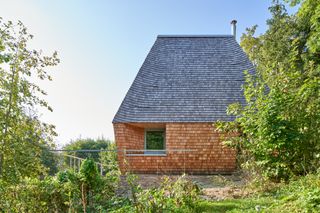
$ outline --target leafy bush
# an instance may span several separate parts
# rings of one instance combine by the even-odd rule
[[[117,148],[115,143],[110,143],[108,147],[108,150],[102,150],[99,155],[100,159],[99,157],[100,162],[103,166],[103,170],[108,174],[113,175],[115,175],[115,177],[119,176],[120,171],[119,168],[117,158]]]
[[[50,151],[50,148],[55,148],[54,146],[50,147],[51,146],[42,146],[41,149],[41,161],[44,167],[49,171],[46,172],[50,175],[55,175],[58,171],[58,167],[59,161],[58,156],[54,153]]]
[[[102,137],[103,138],[94,139],[90,138],[82,139],[78,139],[70,141],[70,143],[66,144],[63,148],[63,149],[68,150],[94,150],[109,149],[109,145],[113,143],[109,140],[105,139]],[[85,159],[87,158],[91,158],[95,161],[98,162],[100,157],[98,152],[75,152],[77,153],[71,152],[67,152],[68,155],[73,155],[77,157]],[[67,158],[66,157],[65,162],[67,165],[69,162]]]
[[[132,195],[131,205],[124,206],[116,211],[121,212],[182,212],[191,211],[195,206],[200,191],[197,185],[187,179],[184,175],[180,177],[175,181],[171,180],[167,177],[164,178],[159,188],[154,188],[143,190],[135,182],[136,177],[132,175],[128,175],[128,182],[131,187]]]
[[[320,145],[319,141],[320,135],[320,61],[319,56],[320,42],[314,42],[319,40],[320,25],[319,24],[320,4],[319,0],[305,0],[296,14],[290,15],[286,12],[285,7],[276,0],[270,10],[272,17],[267,21],[268,29],[264,34],[255,37],[256,26],[252,27],[241,37],[241,45],[255,66],[255,75],[251,72],[245,72],[246,81],[243,87],[246,101],[245,105],[236,103],[229,106],[228,113],[236,117],[235,122],[220,122],[216,124],[217,128],[229,136],[225,143],[234,147],[239,151],[242,167],[251,170],[277,182],[287,180],[296,175],[305,175],[316,170],[320,165]]]
[[[27,178],[23,180],[17,185],[5,185],[4,183],[0,183],[0,211],[3,212],[66,212],[68,208],[67,204],[65,202],[67,199],[65,187],[61,187],[58,181],[51,177],[49,177],[43,180]]]
[[[68,190],[69,197],[70,203],[70,207],[74,207],[76,209],[84,209],[90,212],[108,208],[108,204],[107,200],[111,199],[115,194],[115,188],[117,184],[116,178],[110,176],[102,177],[99,173],[95,162],[91,159],[86,159],[81,166],[80,172],[76,173],[68,171],[58,174],[59,179]]]
[[[304,213],[320,212],[320,171],[316,174],[310,174],[300,177],[295,177],[295,180],[290,180],[290,182],[276,183],[269,180],[264,181],[259,187],[257,181],[254,187],[258,187],[261,189],[268,189],[263,191],[259,190],[240,199],[231,199],[220,201],[213,201],[199,200],[196,204],[197,206],[194,212],[256,212],[264,212],[268,213],[279,212],[287,212],[285,213],[300,212]]]
[[[37,177],[46,173],[40,157],[42,151],[41,147],[47,145],[52,145],[56,135],[54,126],[43,122],[39,118],[38,109],[46,109],[53,111],[44,98],[47,93],[36,84],[40,80],[52,80],[47,68],[57,65],[59,62],[56,51],[50,56],[43,55],[41,51],[30,49],[30,42],[33,37],[28,31],[22,22],[4,21],[0,16],[0,178],[6,182],[17,183],[26,177]]]
[[[291,182],[290,183],[279,188],[274,195],[279,201],[274,204],[270,209],[274,209],[276,211],[283,209],[285,209],[289,212],[320,212],[320,174],[319,172],[316,174],[310,174],[305,177],[299,178]]]
[[[16,185],[8,185],[8,183],[1,181],[0,184],[0,212],[81,212],[97,212],[97,211],[109,209],[113,203],[107,202],[115,196],[116,178],[108,178],[111,176],[102,177],[99,173],[96,165],[93,160],[88,159],[83,162],[79,173],[70,170],[70,171],[59,172],[55,177],[47,177],[43,180],[26,178]]]

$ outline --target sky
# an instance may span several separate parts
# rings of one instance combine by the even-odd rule
[[[197,35],[206,34],[231,34],[230,21],[234,19],[238,20],[237,27],[237,41],[246,28],[258,24],[257,34],[262,33],[266,30],[266,19],[270,17],[268,10],[272,0],[138,0],[57,0],[53,1],[45,0],[0,0],[0,16],[5,20],[22,21],[34,37],[30,44],[32,48],[42,50],[44,54],[51,54],[56,50],[61,61],[59,65],[49,70],[53,78],[52,82],[41,82],[40,86],[49,93],[46,99],[53,108],[54,112],[41,111],[41,120],[55,125],[58,136],[55,141],[60,146],[78,138],[94,138],[103,137],[114,140],[112,120],[158,34],[169,34]]]

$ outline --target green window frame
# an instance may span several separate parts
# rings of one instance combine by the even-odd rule
[[[166,148],[165,129],[146,129],[145,132],[145,143],[144,147],[145,151],[145,154],[152,155],[162,155],[166,153],[165,148],[166,150]]]

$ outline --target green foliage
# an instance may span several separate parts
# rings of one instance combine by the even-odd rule
[[[11,185],[4,181],[0,181],[0,211],[3,212],[85,212],[97,212],[97,211],[109,209],[114,204],[107,201],[114,199],[116,183],[107,177],[103,177],[98,173],[97,168],[93,160],[89,159],[83,162],[79,173],[70,170],[68,171],[60,172],[54,177],[49,176],[42,180],[34,178],[25,178],[19,184]]]
[[[27,178],[23,180],[18,184],[14,185],[6,185],[4,182],[0,183],[0,211],[3,212],[66,212],[68,207],[64,201],[67,199],[65,188],[59,186],[59,182],[52,178],[50,177],[43,180],[39,180],[34,178]]]
[[[279,212],[284,212],[288,213],[297,212],[320,212],[320,177],[319,172],[316,174],[311,174],[292,180],[288,183],[280,183],[276,184],[270,181],[265,183],[273,185],[273,189],[266,192],[261,191],[250,195],[251,196],[239,199],[231,199],[220,201],[207,201],[199,200],[196,204],[195,212],[264,212],[268,213]]]
[[[280,186],[275,192],[270,195],[276,200],[272,206],[270,206],[270,210],[272,210],[275,212],[284,209],[288,212],[320,212],[320,175],[319,171],[317,174],[310,174],[304,177],[291,181],[290,184]]]
[[[183,176],[177,180],[173,181],[166,177],[159,188],[154,188],[142,190],[140,186],[136,184],[134,175],[129,175],[128,180],[130,183],[134,199],[130,200],[124,198],[116,197],[114,193],[116,184],[109,179],[100,176],[94,162],[89,159],[83,162],[80,173],[76,173],[70,170],[63,172],[59,172],[56,177],[49,177],[44,180],[30,179],[26,179],[16,186],[0,187],[2,198],[2,202],[0,202],[0,209],[4,211],[19,212],[31,211],[32,212],[83,212],[85,208],[87,212],[107,211],[116,212],[161,212],[165,211],[172,212],[192,212],[196,207],[199,192],[199,188]],[[41,205],[36,204],[41,203]]]
[[[164,144],[164,135],[165,135],[164,131],[158,130],[160,131],[156,131],[152,130],[154,131],[147,131],[146,134],[146,149],[149,150],[163,150],[165,149]]]
[[[99,182],[100,175],[99,177],[99,175],[97,166],[95,162],[91,159],[86,159],[82,164],[80,169],[81,179],[82,181],[90,187],[94,187],[97,182]]]
[[[41,162],[44,167],[47,168],[49,176],[50,175],[55,175],[58,171],[58,162],[59,160],[57,155],[49,151],[50,148],[48,146],[44,146],[42,147],[41,148]]]
[[[267,21],[268,29],[263,35],[255,36],[256,25],[241,37],[241,45],[255,66],[256,72],[254,76],[245,71],[246,81],[243,87],[247,105],[234,104],[228,107],[228,113],[236,116],[236,120],[230,123],[218,122],[217,128],[221,131],[226,133],[226,143],[238,149],[240,155],[239,159],[242,167],[277,181],[288,178],[294,175],[299,175],[314,171],[319,167],[320,147],[320,61],[319,53],[320,49],[319,37],[320,29],[319,19],[320,15],[320,2],[316,0],[304,0],[297,14],[288,15],[283,5],[276,2],[270,9],[272,18]]]
[[[74,191],[78,192],[73,195],[71,200],[77,200],[80,196],[82,209],[83,211],[84,209],[89,212],[94,212],[100,209],[104,209],[109,208],[109,203],[105,201],[110,199],[114,196],[115,190],[117,183],[117,179],[108,175],[105,177],[100,176],[95,162],[91,159],[86,159],[82,164],[79,174],[74,175],[66,173],[65,175],[60,175],[60,179],[62,180],[71,186],[70,194],[74,192]],[[80,203],[74,201],[71,203]],[[67,182],[65,181],[67,178]],[[80,208],[79,206],[76,208]],[[76,190],[73,189],[76,188]]]
[[[127,175],[127,181],[131,187],[132,197],[132,205],[128,206],[124,206],[115,212],[191,212],[195,207],[195,203],[198,199],[199,191],[200,191],[198,187],[184,176],[179,177],[176,181],[171,181],[168,177],[164,177],[164,178],[159,188],[154,188],[143,190],[135,183],[136,177],[133,175]]]
[[[36,108],[41,107],[53,111],[46,101],[42,99],[42,96],[47,94],[38,85],[34,83],[34,79],[45,80],[52,80],[50,76],[45,69],[48,67],[54,66],[59,62],[56,51],[52,56],[42,56],[41,51],[28,49],[28,43],[34,37],[28,33],[26,28],[21,22],[15,23],[10,21],[6,22],[0,18],[0,177],[2,180],[14,183],[25,177],[35,177],[44,173],[45,169],[41,163],[40,155],[42,146],[52,144],[53,138],[56,134],[54,131],[54,126],[44,123],[40,121],[37,113]]]
[[[113,143],[109,140],[107,140],[102,137],[103,138],[93,139],[89,138],[85,139],[77,139],[73,141],[72,141],[63,147],[63,149],[68,150],[94,150],[109,149],[109,146]],[[75,152],[77,153],[71,152],[67,152],[67,154],[76,156],[77,157],[86,159],[87,158],[91,158],[95,161],[98,162],[100,157],[98,152]],[[66,158],[66,163],[68,164],[67,160]]]
[[[303,0],[284,0],[284,2],[289,3],[290,3],[291,6],[296,6],[296,5],[301,3]]]
[[[227,200],[217,201],[213,201],[199,200],[196,207],[194,212],[205,212],[224,213],[226,212],[231,213],[240,213],[247,212],[245,213],[264,212],[269,212],[267,211],[266,211],[266,207],[271,205],[273,200],[270,198],[262,197],[260,198],[238,199]]]
[[[114,178],[114,181],[117,182],[120,175],[120,172],[117,159],[117,148],[115,143],[110,143],[108,147],[108,151],[104,151],[100,152],[100,162],[102,166],[103,164],[103,171],[104,171],[106,176],[109,176],[109,178]]]

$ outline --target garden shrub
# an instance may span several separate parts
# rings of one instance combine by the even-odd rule
[[[320,26],[319,22],[320,12],[320,0],[304,0],[296,13],[291,15],[287,13],[285,6],[278,1],[273,1],[273,5],[269,9],[272,16],[267,21],[267,31],[260,35],[255,35],[257,26],[247,29],[247,33],[243,34],[241,38],[241,45],[254,65],[255,70],[245,70],[245,81],[243,85],[243,90],[246,103],[234,103],[228,107],[227,113],[234,116],[234,121],[230,122],[222,121],[215,123],[216,128],[227,135],[224,142],[239,151],[240,163],[243,169],[254,171],[253,176],[257,173],[275,182],[287,181],[294,176],[306,175],[310,172],[315,172],[320,166],[320,92],[320,59],[319,55],[320,45],[319,38]]]
[[[1,182],[0,191],[0,211],[3,212],[67,212],[68,206],[65,202],[67,199],[65,188],[60,186],[59,182],[55,178],[49,177],[42,180],[31,178],[27,178],[23,180],[18,184],[14,185],[7,185]]]
[[[175,181],[172,180],[168,177],[164,177],[161,184],[157,189],[156,187],[149,189],[144,190],[138,185],[135,182],[136,177],[132,175],[128,175],[128,182],[131,187],[132,195],[131,206],[124,206],[115,212],[182,212],[191,211],[195,206],[195,204],[199,197],[198,197],[200,190],[198,186],[191,181],[187,179],[184,175],[180,177]]]
[[[281,195],[281,199],[286,202],[280,202],[275,209],[280,208],[278,209],[285,208],[292,212],[320,212],[320,171],[316,174],[310,174],[306,176],[293,181],[289,184],[285,186],[280,188],[276,193]]]
[[[116,185],[115,178],[108,178],[111,176],[102,177],[99,173],[96,165],[93,160],[87,159],[82,164],[80,172],[75,172],[71,170],[60,172],[54,177],[49,176],[43,179],[43,180],[35,178],[25,178],[15,185],[11,185],[6,182],[0,180],[0,212],[83,212],[84,210],[87,212],[95,212],[108,209],[114,204],[108,201],[114,198]]]
[[[117,178],[106,175],[106,177],[102,177],[99,173],[95,162],[91,159],[86,159],[81,166],[80,172],[78,173],[68,171],[62,172],[58,174],[58,178],[60,182],[66,189],[68,193],[69,197],[69,204],[70,208],[77,210],[84,209],[89,212],[94,212],[103,209],[109,208],[110,203],[106,201],[111,199],[115,194],[115,190],[117,185]]]

